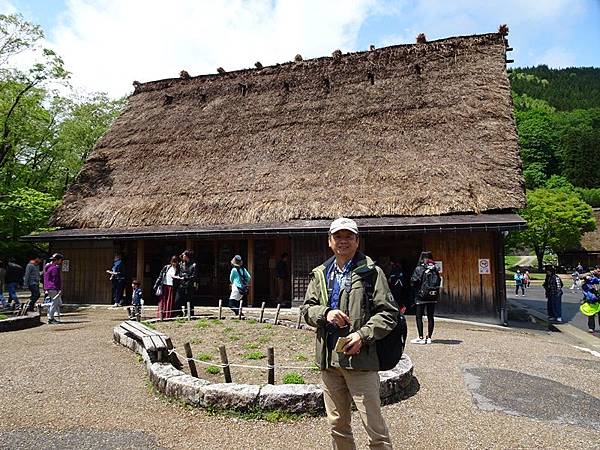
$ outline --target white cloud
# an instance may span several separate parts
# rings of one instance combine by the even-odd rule
[[[61,24],[48,33],[48,39],[55,50],[64,58],[66,66],[73,74],[72,84],[91,90],[108,92],[115,97],[130,92],[132,80],[146,81],[177,76],[180,70],[185,69],[192,75],[215,72],[220,65],[228,70],[250,67],[258,60],[266,65],[292,60],[295,54],[300,53],[306,58],[331,54],[334,49],[352,50],[361,24],[376,5],[376,0],[220,0],[180,0],[176,2],[166,2],[158,0],[69,0]]]
[[[575,58],[572,52],[568,51],[565,47],[556,46],[548,49],[543,53],[535,57],[535,64],[545,64],[551,67],[555,68],[559,68],[574,67],[576,64]]]

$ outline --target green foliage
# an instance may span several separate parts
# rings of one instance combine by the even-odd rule
[[[557,175],[552,175],[545,183],[544,188],[552,190],[563,190],[569,192],[574,192],[575,189],[572,183],[569,182],[565,177]]]
[[[213,357],[211,354],[207,353],[200,353],[196,355],[195,359],[199,360],[200,361],[210,361],[214,358]]]
[[[299,374],[295,372],[291,372],[284,374],[284,375],[282,380],[283,384],[305,384],[305,381],[303,377]]]
[[[594,208],[600,207],[600,188],[591,189],[577,188],[574,190],[579,194],[580,198]]]
[[[510,235],[511,244],[516,247],[526,247],[533,248],[538,259],[538,270],[542,269],[544,255],[548,250],[556,253],[579,246],[581,235],[585,232],[594,230],[596,226],[591,207],[581,200],[577,193],[564,190],[537,189],[527,193],[527,207],[520,211],[520,215],[527,221],[528,225],[525,230]]]
[[[267,356],[265,354],[259,351],[254,351],[256,352],[251,352],[245,353],[242,357],[245,359],[254,360],[258,360],[263,359]]]
[[[0,320],[4,320],[8,318],[6,315],[2,314],[0,314]]]
[[[205,372],[208,374],[216,375],[220,373],[220,368],[217,366],[208,366],[205,368]]]

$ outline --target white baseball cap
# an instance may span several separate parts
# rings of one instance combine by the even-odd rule
[[[350,231],[355,234],[358,234],[358,228],[357,223],[353,220],[345,217],[341,217],[335,220],[330,224],[329,234],[333,234],[341,230],[346,230]]]

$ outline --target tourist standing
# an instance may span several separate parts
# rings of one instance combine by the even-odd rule
[[[411,284],[415,290],[416,322],[418,333],[418,337],[410,341],[414,344],[431,344],[434,327],[434,318],[435,306],[439,298],[439,290],[441,286],[441,278],[432,256],[431,252],[426,251],[421,253],[420,260],[411,277]],[[423,323],[423,317],[426,313],[428,324],[428,333],[424,336]]]
[[[525,288],[529,289],[531,281],[531,277],[529,271],[527,270],[526,269],[523,275],[523,280]]]
[[[251,276],[247,269],[243,267],[242,257],[239,255],[235,255],[231,262],[232,267],[229,278],[231,285],[231,291],[229,301],[229,306],[236,315],[239,315],[239,310],[243,305],[243,298],[249,293],[249,285],[251,280]]]
[[[179,265],[179,275],[180,277],[176,293],[175,304],[176,314],[180,316],[182,307],[186,308],[189,301],[192,305],[192,295],[194,288],[194,283],[197,277],[197,265],[193,260],[194,252],[188,249],[183,252],[181,256],[181,261]]]
[[[39,286],[40,282],[40,267],[41,259],[36,256],[30,260],[26,267],[25,271],[24,280],[24,286],[28,288],[30,292],[30,298],[28,306],[28,311],[34,311],[36,303],[40,296],[40,290]]]
[[[399,307],[399,311],[403,314],[406,309],[406,302],[404,298],[405,286],[405,276],[404,271],[400,262],[396,260],[392,260],[390,273],[388,279],[389,286],[396,303]]]
[[[515,289],[515,295],[518,296],[519,288],[520,288],[522,292],[522,296],[525,296],[525,289],[524,276],[518,268],[515,274],[514,273]]]
[[[3,307],[7,306],[7,302],[3,294],[5,286],[6,269],[6,265],[4,261],[0,260],[0,305]]]
[[[22,282],[23,274],[23,270],[22,266],[18,265],[14,260],[9,260],[6,270],[5,280],[8,293],[8,305],[6,306],[16,309],[20,306],[20,302],[18,298],[17,291],[18,285]],[[11,306],[11,301],[13,303]]]
[[[579,281],[580,275],[580,274],[576,269],[571,275],[572,280],[572,284],[570,288],[570,290],[577,289],[579,289],[580,279]]]
[[[161,318],[170,318],[174,316],[175,298],[176,289],[180,278],[179,275],[179,265],[180,259],[176,256],[172,256],[169,264],[164,266],[154,284],[154,292],[159,298],[157,317]]]
[[[62,288],[60,267],[63,261],[64,257],[61,253],[56,253],[51,256],[50,261],[44,268],[44,289],[47,293],[51,301],[48,311],[48,324],[60,323],[56,316],[60,316],[60,307],[62,304]]]
[[[124,306],[125,302],[123,295],[125,287],[126,280],[125,273],[125,268],[120,254],[115,254],[112,269],[105,271],[111,275],[110,278],[112,285],[112,298],[113,306],[116,307]]]
[[[288,253],[283,253],[280,259],[277,263],[276,268],[277,297],[278,304],[282,304],[285,293],[285,289],[287,280],[289,275],[288,268]]]
[[[135,320],[140,321],[141,319],[141,311],[143,303],[143,292],[141,287],[141,283],[137,280],[135,278],[132,282],[132,313],[130,317],[131,320]]]
[[[549,321],[553,322],[562,323],[562,308],[563,282],[557,274],[555,268],[552,266],[548,266],[546,270],[546,277],[543,284],[545,291],[545,295],[547,299],[547,309]]]
[[[358,228],[355,221],[347,218],[339,218],[332,222],[329,229],[328,244],[335,255],[311,271],[309,284],[301,311],[307,323],[316,328],[316,362],[321,372],[325,407],[333,441],[333,448],[346,449],[356,449],[351,426],[352,402],[356,406],[368,436],[370,448],[391,449],[392,445],[388,429],[382,414],[380,397],[379,364],[375,342],[385,337],[395,326],[398,319],[398,309],[391,295],[384,272],[368,257],[358,252],[359,240]],[[364,314],[364,298],[365,280],[372,280],[373,297],[370,301],[370,318]]]

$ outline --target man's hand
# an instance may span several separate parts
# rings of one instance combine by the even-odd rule
[[[349,340],[344,347],[344,354],[351,356],[351,355],[355,355],[359,353],[362,345],[362,340],[360,336],[356,331],[348,335]]]
[[[332,323],[341,328],[345,327],[348,324],[350,324],[350,318],[340,310],[336,309],[328,311],[326,319],[328,323]]]

